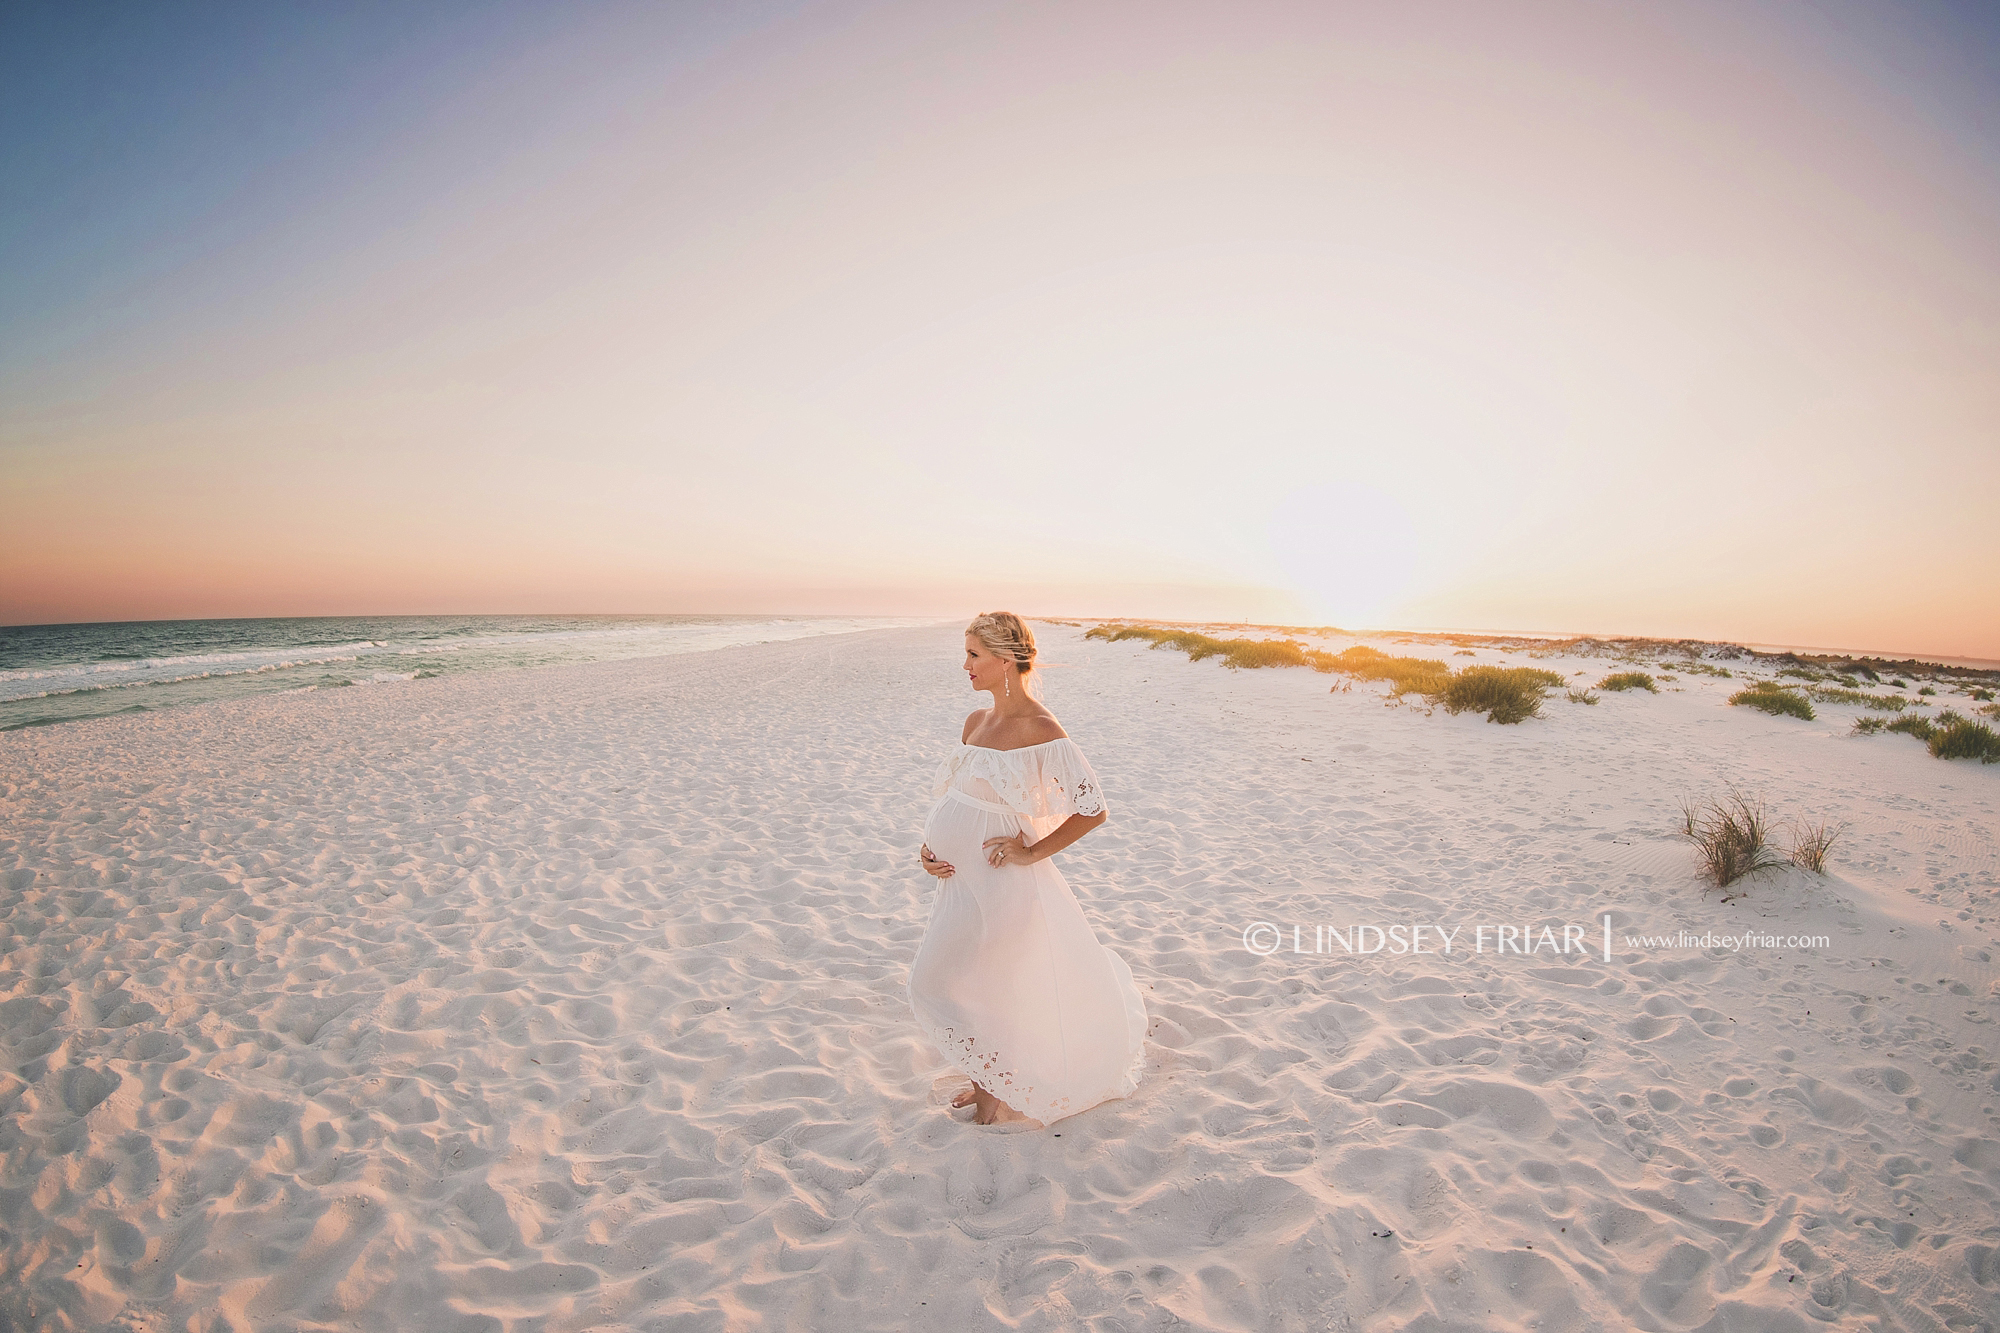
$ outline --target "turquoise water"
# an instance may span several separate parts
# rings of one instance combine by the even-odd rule
[[[466,672],[695,652],[733,645],[932,623],[934,618],[672,615],[664,616],[429,616],[204,620],[0,627],[0,731],[252,695],[368,686]]]

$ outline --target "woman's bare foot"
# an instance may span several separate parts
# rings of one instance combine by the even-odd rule
[[[993,1099],[988,1118],[982,1120],[975,1114],[975,1123],[984,1124],[994,1124],[1018,1122],[1028,1122],[1040,1125],[1040,1121],[1034,1121],[1024,1113],[1017,1111],[996,1099]]]
[[[975,1082],[971,1087],[961,1092],[953,1099],[951,1106],[955,1109],[970,1105],[976,1107],[973,1123],[981,1125],[1027,1121],[1031,1119],[1026,1114],[1013,1109]]]

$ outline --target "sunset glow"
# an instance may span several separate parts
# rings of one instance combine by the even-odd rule
[[[1680,5],[818,6],[12,7],[0,22],[6,261],[0,281],[0,621],[470,612],[1022,613],[1648,634],[2000,659],[2000,563],[1991,534],[2000,487],[2000,22],[1968,6]]]

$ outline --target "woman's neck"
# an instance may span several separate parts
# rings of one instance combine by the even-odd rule
[[[1010,721],[1040,716],[1040,710],[1027,694],[1025,688],[1008,693],[1004,686],[1002,691],[992,693],[993,704],[992,710],[995,720]]]

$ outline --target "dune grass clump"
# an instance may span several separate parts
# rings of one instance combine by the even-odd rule
[[[1775,715],[1788,715],[1809,721],[1814,720],[1815,715],[1808,700],[1786,687],[1767,681],[1761,681],[1729,697],[1728,703],[1732,705],[1747,706]]]
[[[1191,661],[1200,661],[1219,656],[1224,665],[1233,669],[1290,666],[1310,666],[1321,671],[1333,671],[1334,656],[1321,650],[1310,649],[1293,639],[1216,638],[1198,631],[1129,626],[1098,626],[1086,632],[1085,638],[1097,638],[1115,642],[1136,638],[1148,640],[1153,648],[1171,648],[1185,652]]]
[[[1694,845],[1702,875],[1722,889],[1758,871],[1781,866],[1785,863],[1769,846],[1769,818],[1761,802],[1732,791],[1726,798],[1683,801],[1682,822],[1678,834]]]
[[[1791,847],[1788,859],[1794,865],[1817,874],[1824,874],[1827,856],[1845,825],[1836,821],[1796,819],[1791,824]]]
[[[1171,635],[1173,631],[1140,626],[1104,624],[1089,629],[1083,637],[1102,639],[1112,643],[1134,638],[1144,638],[1154,642]]]
[[[1949,709],[1939,714],[1932,726],[1932,733],[1927,739],[1927,746],[1934,757],[1944,759],[1971,758],[1986,763],[2000,762],[2000,736],[1986,725],[1961,716]]]
[[[1598,682],[1597,688],[1617,692],[1622,692],[1634,689],[1641,689],[1657,694],[1658,690],[1652,676],[1644,672],[1631,671],[1608,675]]]
[[[1310,647],[1292,638],[1218,638],[1192,630],[1108,622],[1088,629],[1084,637],[1113,642],[1144,638],[1152,648],[1179,648],[1194,662],[1217,656],[1230,668],[1305,666],[1321,672],[1338,672],[1363,681],[1388,681],[1392,697],[1415,694],[1445,706],[1449,712],[1484,711],[1492,722],[1516,723],[1538,714],[1547,691],[1567,685],[1560,673],[1538,668],[1470,665],[1455,673],[1443,660],[1390,655],[1370,646],[1356,645],[1336,654]],[[1586,689],[1569,691],[1570,699],[1594,705],[1599,699]],[[1649,676],[1636,672],[1626,674],[1645,682],[1643,688],[1654,689]]]
[[[1537,668],[1516,667],[1470,666],[1451,678],[1445,686],[1441,699],[1449,712],[1486,711],[1490,722],[1509,724],[1537,715],[1546,691],[1564,684],[1564,679],[1557,673]]]
[[[1392,657],[1364,645],[1357,645],[1331,657],[1331,669],[1364,680],[1385,680],[1391,682],[1393,694],[1414,693],[1429,696],[1441,695],[1452,675],[1449,667],[1440,660],[1409,657]]]
[[[1299,642],[1287,639],[1273,640],[1234,639],[1224,641],[1223,665],[1233,668],[1250,668],[1292,666],[1315,666],[1314,657],[1331,661],[1331,654],[1306,648]]]
[[[1987,763],[2000,762],[2000,736],[1985,724],[1962,716],[1951,710],[1944,710],[1934,719],[1917,716],[1900,717],[1893,720],[1881,718],[1861,718],[1856,723],[1853,730],[1860,735],[1892,732],[1910,735],[1924,742],[1931,755],[1943,759],[1968,758]]]
[[[1808,691],[1812,699],[1825,703],[1845,704],[1886,711],[1901,711],[1909,701],[1901,697],[1875,695],[1861,690],[1830,687],[1818,687]]]

